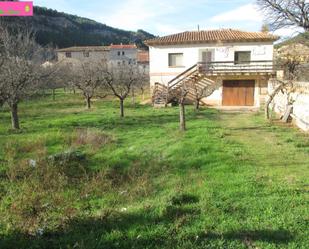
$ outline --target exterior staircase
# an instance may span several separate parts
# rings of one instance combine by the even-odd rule
[[[152,100],[153,106],[158,107],[162,107],[167,105],[171,103],[177,103],[177,99],[181,90],[181,87],[185,87],[188,93],[186,97],[186,102],[191,103],[195,102],[195,97],[197,92],[201,92],[207,88],[215,88],[216,82],[207,77],[207,75],[202,72],[199,68],[199,64],[196,64],[191,67],[180,74],[174,78],[166,85],[159,83],[155,83],[152,96]]]

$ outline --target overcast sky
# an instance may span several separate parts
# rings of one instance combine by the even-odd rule
[[[263,15],[260,13],[255,5],[255,0],[86,0],[34,0],[35,5],[47,7],[68,13],[90,18],[113,27],[129,30],[143,29],[149,32],[160,36],[169,34],[191,30],[197,30],[198,25],[203,29],[234,28],[251,31],[259,31],[263,23]],[[275,33],[282,36],[291,35],[291,31],[282,30]]]

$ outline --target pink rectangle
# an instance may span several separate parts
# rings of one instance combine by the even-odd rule
[[[0,1],[0,16],[33,16],[33,2],[28,1],[22,2],[8,2]]]

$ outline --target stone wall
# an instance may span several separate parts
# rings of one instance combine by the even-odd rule
[[[293,115],[292,113],[293,122],[300,128],[305,131],[309,131],[309,82],[298,82],[297,84],[299,91],[298,89],[296,93],[291,94],[291,99],[292,97],[295,101],[293,105]],[[275,98],[274,100],[273,107],[276,113],[282,114],[285,112],[287,104],[287,94],[280,92]],[[270,86],[270,92],[273,88],[272,84],[271,83]]]

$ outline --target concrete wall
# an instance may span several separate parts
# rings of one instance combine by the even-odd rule
[[[118,63],[127,63],[129,62],[133,64],[136,64],[137,60],[137,54],[138,50],[135,48],[129,49],[125,48],[127,49],[110,49],[109,56],[109,61],[115,62]],[[120,53],[120,55],[117,54]]]
[[[71,61],[69,60],[76,61],[74,60],[83,61],[93,61],[102,62],[107,60],[109,55],[109,51],[89,51],[89,57],[85,57],[84,54],[84,52],[71,52],[71,58],[66,57],[66,52],[58,52],[58,61]]]
[[[293,105],[293,122],[300,128],[305,131],[309,131],[309,91],[307,86],[305,85],[309,85],[309,81],[305,83],[300,83],[305,86],[302,90],[302,87],[299,92],[293,93],[291,97],[295,100],[294,104]],[[276,112],[281,115],[283,115],[286,109],[287,101],[287,95],[280,92],[274,99],[273,107],[275,111]],[[271,84],[269,89],[271,92],[273,88]]]

